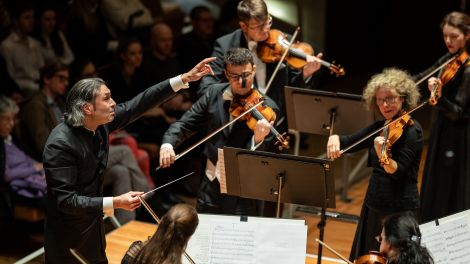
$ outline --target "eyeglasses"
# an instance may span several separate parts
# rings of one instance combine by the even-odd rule
[[[249,26],[248,24],[248,28],[252,30],[256,30],[261,31],[265,28],[270,28],[272,26],[272,22],[273,20],[271,15],[269,15],[267,20],[264,22],[258,25],[254,26]]]
[[[226,75],[229,80],[234,81],[238,81],[240,78],[245,79],[249,78],[253,73],[254,72],[244,72],[241,74],[237,74],[229,72],[226,72]]]
[[[376,98],[376,102],[379,106],[383,105],[384,102],[388,104],[386,105],[390,105],[396,103],[396,102],[399,97],[400,96],[388,96],[390,97],[382,98]]]
[[[375,237],[376,240],[380,245],[383,239],[381,235],[378,235],[376,236]]]

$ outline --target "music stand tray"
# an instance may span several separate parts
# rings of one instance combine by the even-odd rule
[[[224,153],[227,193],[231,195],[267,201],[278,202],[279,177],[283,177],[280,199],[280,203],[293,203],[328,208],[336,208],[335,195],[334,180],[329,170],[331,160],[307,157],[248,150],[229,147],[224,147]]]

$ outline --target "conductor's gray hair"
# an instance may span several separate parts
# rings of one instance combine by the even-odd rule
[[[106,84],[103,80],[99,78],[87,78],[79,81],[72,87],[67,96],[65,109],[64,116],[64,122],[72,126],[76,127],[84,125],[85,116],[83,111],[83,107],[85,103],[90,103],[95,104],[96,95],[98,94],[101,86]]]

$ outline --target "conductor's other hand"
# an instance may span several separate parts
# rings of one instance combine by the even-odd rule
[[[334,160],[340,157],[341,155],[340,147],[340,143],[339,136],[337,135],[331,135],[328,140],[327,147],[327,157],[332,160]]]
[[[131,191],[116,197],[113,197],[113,207],[116,208],[120,208],[125,210],[132,211],[139,207],[141,203],[138,197],[144,194],[144,192]]]
[[[182,75],[181,77],[183,82],[186,83],[196,81],[208,74],[214,75],[214,73],[209,63],[216,60],[216,57],[212,57],[204,59],[200,62],[192,69],[188,72],[183,74]]]
[[[163,144],[160,149],[160,155],[159,159],[160,167],[162,168],[166,168],[168,167],[175,162],[176,156],[172,146],[169,144]]]

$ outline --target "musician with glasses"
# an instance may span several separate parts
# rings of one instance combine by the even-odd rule
[[[232,103],[249,96],[254,91],[253,83],[256,76],[256,66],[254,65],[252,53],[248,49],[240,48],[233,48],[228,51],[224,60],[224,72],[229,82],[211,85],[207,92],[177,121],[165,132],[160,150],[160,165],[164,168],[169,167],[175,160],[175,151],[173,150],[197,132],[204,131],[209,134],[235,118],[230,111]],[[228,195],[220,193],[220,172],[217,166],[218,160],[218,149],[227,146],[241,148],[262,150],[269,146],[272,136],[268,136],[270,132],[270,124],[264,119],[257,122],[255,127],[252,131],[245,122],[237,121],[206,141],[201,159],[205,173],[198,190],[197,211],[201,213],[246,215],[255,216],[262,214],[262,207],[260,201]],[[265,104],[274,110],[278,114],[278,109],[275,103],[265,96]]]
[[[262,0],[243,0],[238,5],[237,10],[240,28],[216,40],[212,56],[218,59],[211,64],[215,74],[214,76],[206,76],[202,80],[198,90],[198,95],[201,96],[206,92],[211,84],[228,81],[224,72],[223,57],[230,48],[237,47],[247,48],[252,52],[256,69],[256,76],[254,80],[254,84],[261,93],[265,94],[266,86],[276,67],[277,63],[265,63],[260,60],[256,52],[258,44],[268,39],[273,19],[269,14],[266,3]],[[311,76],[320,68],[320,63],[315,60],[312,56],[308,56],[307,60],[308,62],[301,71],[291,69],[284,64],[281,67],[268,91],[267,95],[274,100],[279,107],[282,116],[278,116],[278,121],[282,121],[285,115],[284,98],[284,86],[287,85],[299,87],[305,87],[310,85]],[[320,59],[321,54],[317,55]]]
[[[391,142],[393,136],[387,140],[384,134],[376,134],[366,137],[372,133],[416,106],[419,99],[419,92],[410,75],[400,70],[391,68],[385,70],[381,73],[373,76],[364,90],[363,97],[369,109],[373,111],[381,119],[371,125],[352,134],[343,136],[333,135],[329,137],[327,148],[327,157],[333,160],[339,158],[342,154],[341,150],[360,142],[350,150],[355,151],[368,148],[368,166],[372,168],[372,174],[361,211],[360,217],[349,259],[354,260],[372,250],[378,251],[379,246],[373,237],[381,232],[381,222],[384,217],[390,214],[409,211],[415,213],[419,207],[419,198],[417,186],[418,170],[420,162],[423,143],[422,128],[416,120],[411,119],[403,124],[401,136],[398,136],[395,142]],[[392,134],[398,135],[393,130],[387,129]],[[382,148],[384,144],[388,144],[386,148]],[[388,156],[388,161],[384,158]]]

